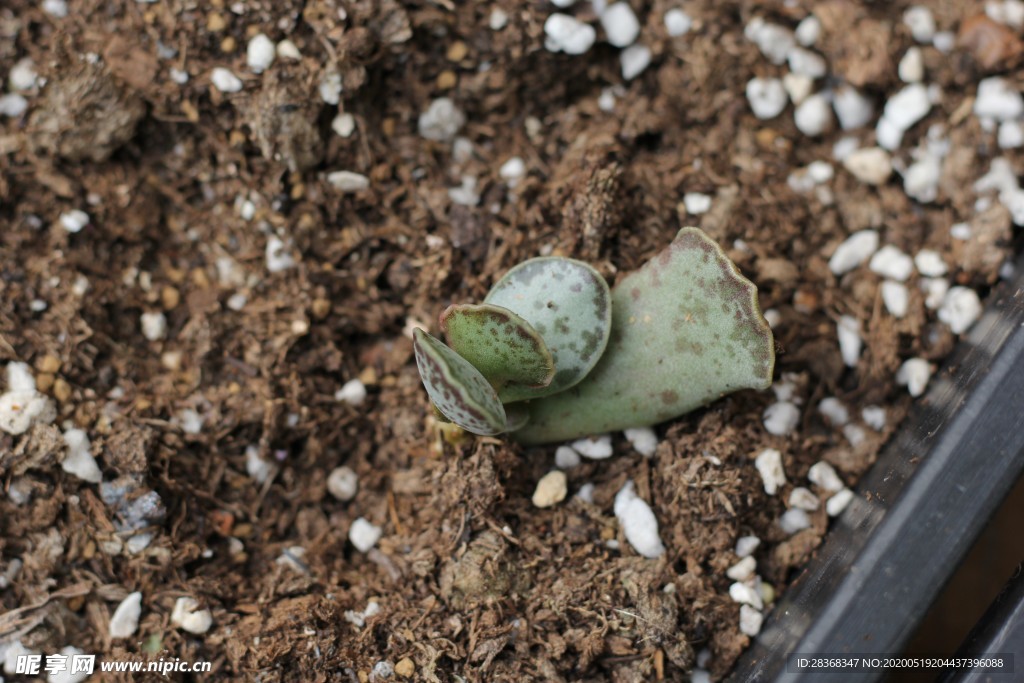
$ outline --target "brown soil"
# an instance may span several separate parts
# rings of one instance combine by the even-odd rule
[[[18,557],[24,566],[0,597],[0,635],[49,654],[69,644],[106,658],[148,655],[214,662],[210,680],[363,680],[384,659],[422,681],[681,681],[705,647],[714,678],[725,675],[748,642],[727,591],[737,537],[756,534],[759,574],[781,592],[829,526],[824,510],[812,514],[813,528],[789,538],[774,523],[811,465],[824,458],[855,484],[910,403],[894,371],[912,355],[940,360],[955,341],[913,287],[909,315],[899,321],[884,312],[877,277],[863,267],[837,281],[826,263],[845,235],[868,226],[911,255],[926,245],[943,253],[955,282],[985,290],[1009,252],[1010,216],[998,207],[974,220],[980,247],[953,241],[948,226],[974,216],[972,184],[998,152],[965,108],[983,71],[969,53],[925,51],[929,81],[943,86],[944,100],[904,140],[904,154],[936,123],[946,124],[953,144],[939,202],[923,206],[906,197],[898,178],[879,188],[866,187],[839,167],[827,193],[796,194],[785,182],[793,170],[830,155],[839,132],[810,141],[794,129],[791,111],[767,123],[755,120],[742,92],[749,77],[779,74],[742,35],[746,21],[759,14],[793,25],[816,5],[826,22],[821,45],[833,68],[880,99],[899,88],[894,64],[913,41],[899,19],[905,3],[686,2],[696,27],[682,39],[665,35],[663,0],[634,2],[655,59],[642,75],[623,87],[610,114],[596,104],[603,88],[622,83],[617,50],[600,41],[584,56],[553,55],[542,47],[548,3],[367,0],[226,4],[81,0],[63,21],[44,14],[35,0],[9,0],[0,11],[0,75],[29,56],[46,82],[23,119],[0,119],[0,360],[29,362],[64,422],[87,430],[106,480],[127,484],[135,497],[156,490],[165,509],[146,517],[154,540],[138,555],[117,544],[125,507],[103,503],[98,488],[60,471],[63,445],[55,425],[0,439],[0,486],[30,495],[26,503],[0,496],[0,574]],[[777,309],[778,376],[789,375],[804,409],[799,428],[788,438],[767,434],[761,416],[773,393],[744,392],[662,427],[657,455],[645,460],[616,434],[616,457],[569,470],[570,491],[594,483],[593,504],[574,498],[545,511],[529,503],[536,481],[551,468],[553,447],[527,449],[493,438],[442,439],[411,359],[410,323],[430,323],[451,302],[479,301],[505,269],[544,250],[588,260],[612,280],[640,265],[689,223],[713,235],[760,288],[762,306]],[[657,514],[668,553],[659,560],[642,559],[624,541],[611,509],[614,495],[628,478]],[[467,159],[417,134],[417,117],[438,96],[450,96],[466,114]],[[814,407],[830,394],[843,400],[859,425],[861,406],[880,403],[889,409],[888,427],[854,448]],[[304,59],[277,62],[261,77],[245,68],[245,45],[256,32],[294,40]],[[345,83],[341,107],[356,118],[352,137],[337,136],[316,87],[331,68]],[[215,626],[203,636],[189,635],[169,622],[175,599],[191,595],[212,611]],[[107,622],[120,599],[138,589],[144,612],[135,638],[111,641]],[[834,321],[845,313],[861,320],[866,345],[857,369],[842,366]],[[778,496],[766,496],[752,459],[766,447],[782,450],[789,483]],[[344,463],[359,473],[359,495],[345,504],[325,493],[327,474]],[[346,539],[358,516],[385,528],[377,549],[362,555]],[[280,235],[299,263],[291,270],[268,274],[264,249],[270,234]],[[939,27],[955,29],[982,4],[933,1]],[[338,386],[357,376],[369,386],[368,400],[357,408],[333,399]],[[275,470],[263,486],[246,475],[246,448],[255,445]],[[325,180],[336,169],[368,176],[370,188],[345,195]],[[166,341],[145,340],[139,314],[158,309],[170,322]],[[478,178],[479,206],[454,205],[447,194],[465,175]],[[223,95],[209,84],[215,66],[228,67],[245,82],[242,92]],[[522,156],[529,173],[511,193],[497,171],[512,156]],[[690,190],[715,196],[711,213],[689,217],[680,200]],[[61,229],[58,216],[74,208],[88,211],[92,222],[76,235]],[[360,629],[343,618],[373,600],[382,608]],[[491,6],[504,5],[510,21],[500,32],[487,28]],[[187,408],[204,420],[199,434],[181,428]],[[184,86],[170,80],[172,66],[192,75]],[[248,298],[240,311],[226,305],[239,292]],[[84,275],[88,292],[72,291]]]

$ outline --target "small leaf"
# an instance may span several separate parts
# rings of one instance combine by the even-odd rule
[[[545,342],[529,323],[508,309],[488,304],[478,305],[452,305],[441,315],[440,324],[450,347],[479,371],[497,391],[500,399],[504,402],[509,392],[524,387],[546,387],[554,376],[554,362]]]
[[[494,435],[506,430],[505,411],[495,391],[483,376],[467,361],[437,339],[417,328],[414,332],[414,351],[421,378],[429,396],[438,410],[446,417],[465,430],[478,435]]]
[[[607,283],[591,266],[579,261],[558,257],[542,257],[529,260],[508,271],[494,286],[486,297],[485,302],[509,309],[528,321],[544,340],[554,360],[555,376],[547,387],[539,389],[520,387],[509,390],[502,398],[506,402],[534,398],[561,392],[579,383],[591,370],[601,357],[607,344],[611,325],[611,298]]]
[[[512,436],[526,444],[569,440],[596,433],[651,425],[683,414],[742,388],[764,389],[771,384],[774,365],[774,339],[758,305],[756,286],[742,276],[718,245],[697,228],[683,228],[671,244],[642,267],[619,282],[611,293],[614,311],[611,341],[598,366],[576,388],[529,403],[530,423]]]

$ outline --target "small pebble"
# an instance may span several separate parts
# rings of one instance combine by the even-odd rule
[[[33,60],[30,58],[26,57],[19,60],[10,70],[7,78],[12,90],[21,91],[30,90],[36,86],[38,77]]]
[[[260,456],[258,447],[251,445],[245,449],[246,463],[246,472],[253,480],[260,484],[264,483],[269,477],[274,469],[274,465],[270,462]]]
[[[910,47],[901,59],[898,65],[898,74],[900,79],[906,83],[918,83],[922,81],[924,77],[924,67],[923,54],[920,48],[916,47]]]
[[[927,87],[919,83],[913,83],[906,86],[888,99],[883,112],[883,118],[900,131],[905,132],[927,115],[932,106],[928,93]]]
[[[667,11],[664,16],[664,22],[667,32],[670,37],[678,37],[684,35],[689,32],[692,27],[692,20],[688,14],[679,8],[674,8]]]
[[[606,459],[613,454],[612,440],[608,434],[595,437],[591,437],[578,440],[572,443],[571,447],[581,455],[590,459]]]
[[[787,53],[787,59],[789,67],[792,73],[805,76],[814,79],[822,78],[827,74],[828,70],[826,61],[822,56],[810,50],[800,47],[794,47]]]
[[[477,189],[477,180],[474,176],[462,176],[460,186],[448,189],[448,194],[451,201],[456,204],[473,207],[478,205],[480,201],[480,195]]]
[[[778,436],[784,436],[790,434],[796,427],[799,421],[800,413],[799,408],[794,404],[787,401],[779,401],[767,407],[763,414],[763,421],[765,429],[771,434]]]
[[[559,13],[552,13],[544,23],[544,30],[546,37],[545,48],[552,52],[557,52],[561,51],[571,55],[580,55],[586,53],[592,46],[596,39],[596,32],[594,28],[570,15]]]
[[[811,526],[810,519],[806,511],[798,508],[789,508],[778,520],[779,526],[784,533],[791,535],[808,528]]]
[[[624,434],[626,438],[637,452],[646,457],[651,457],[655,454],[658,443],[658,438],[656,432],[651,428],[645,426],[640,428],[630,428],[625,430]]]
[[[349,531],[349,540],[357,550],[363,553],[367,553],[374,547],[381,537],[383,532],[382,528],[371,523],[362,516],[352,522]]]
[[[935,34],[932,44],[940,53],[947,54],[951,53],[955,46],[956,42],[956,34],[951,31],[940,31]]]
[[[933,310],[938,308],[943,305],[945,298],[950,286],[948,281],[942,278],[923,278],[920,283],[920,287],[925,294],[925,303],[926,307]]]
[[[848,424],[843,427],[842,431],[844,435],[853,447],[856,447],[863,443],[866,437],[864,430],[859,425],[853,424]]]
[[[148,341],[158,341],[165,338],[168,330],[168,324],[165,315],[161,312],[149,312],[141,314],[141,327],[143,335]]]
[[[532,502],[535,507],[544,508],[550,507],[564,500],[568,492],[567,483],[567,477],[563,471],[557,469],[551,471],[539,480],[532,498]]]
[[[426,111],[421,114],[418,120],[418,131],[421,136],[429,140],[441,142],[448,142],[453,140],[466,121],[464,114],[454,103],[451,99],[444,97],[433,100]]]
[[[20,117],[28,109],[28,102],[22,95],[15,93],[0,95],[0,115],[12,118]]]
[[[843,161],[844,167],[861,182],[872,185],[880,185],[885,183],[892,174],[892,164],[890,154],[879,147],[871,147],[859,149],[849,154]]]
[[[788,95],[790,100],[794,105],[798,105],[805,101],[810,95],[813,89],[813,80],[809,77],[791,73],[786,73],[782,79],[782,85]],[[780,114],[784,106],[779,109]],[[765,118],[760,116],[757,118]]]
[[[795,37],[798,43],[805,47],[813,46],[819,40],[822,30],[822,26],[820,21],[815,15],[811,14],[800,21],[795,30]]]
[[[703,193],[695,192],[689,192],[684,195],[683,203],[688,213],[694,215],[699,215],[707,212],[711,208],[712,200],[711,196]]]
[[[845,365],[849,367],[856,367],[859,360],[862,347],[862,339],[860,333],[860,322],[855,318],[848,315],[842,315],[837,323],[837,333],[841,356]]]
[[[787,94],[783,82],[774,78],[753,78],[746,84],[746,97],[755,116],[759,119],[764,120],[771,119],[779,115],[785,108],[787,101]]]
[[[489,28],[493,31],[499,31],[506,27],[509,21],[509,16],[505,11],[495,6],[491,11],[488,21]]]
[[[72,672],[72,666],[67,666],[66,668],[49,673],[46,679],[47,683],[83,683],[92,676],[86,671],[78,671]],[[73,646],[68,645],[60,649],[58,654],[65,658],[63,661],[69,664],[77,656],[85,655],[84,651]],[[0,683],[3,683],[1,676]]]
[[[367,189],[370,185],[370,181],[368,177],[364,175],[350,171],[341,170],[328,173],[326,179],[331,186],[340,191],[346,193],[358,192]]]
[[[81,210],[76,209],[67,212],[61,213],[59,219],[62,228],[66,231],[73,234],[81,231],[90,221],[90,215]]]
[[[899,385],[907,387],[909,392],[913,397],[917,397],[923,394],[932,373],[932,368],[930,364],[927,360],[920,358],[912,358],[905,361],[898,370],[896,376],[896,380]]]
[[[759,592],[754,588],[742,582],[735,582],[729,586],[729,594],[731,599],[737,603],[750,605],[756,609],[763,609],[764,605],[763,600]]]
[[[909,305],[909,294],[906,286],[902,283],[889,280],[885,280],[881,286],[881,292],[883,303],[890,314],[897,318],[902,318],[907,314]]]
[[[626,48],[620,53],[620,62],[622,75],[625,81],[631,80],[643,72],[649,65],[653,56],[650,48],[645,45],[637,44]]]
[[[109,636],[114,639],[128,638],[134,635],[137,630],[141,613],[141,602],[142,596],[141,592],[132,592],[116,608],[109,622]]]
[[[335,393],[334,397],[336,401],[342,401],[354,406],[359,406],[364,402],[367,396],[367,390],[365,384],[357,378],[348,381],[339,389]]]
[[[293,41],[285,39],[276,44],[276,53],[279,58],[294,61],[300,61],[302,57],[301,53]]]
[[[763,622],[763,616],[761,612],[749,605],[744,604],[740,606],[739,623],[739,628],[742,633],[752,638],[757,636],[761,629]]]
[[[905,132],[892,123],[883,115],[878,121],[876,128],[876,141],[879,146],[886,150],[893,151],[899,149]]]
[[[827,99],[824,95],[818,93],[808,97],[794,110],[794,121],[798,130],[806,136],[813,137],[820,135],[829,129],[832,119],[831,108]]]
[[[332,69],[324,74],[318,86],[318,91],[322,100],[328,105],[335,106],[340,103],[341,93],[343,89],[343,85],[340,73]]]
[[[91,451],[91,445],[86,432],[80,429],[69,429],[64,432],[63,437],[67,450],[61,463],[62,470],[73,475],[84,481],[96,484],[102,480],[102,473]]]
[[[735,550],[738,557],[743,558],[751,556],[760,544],[760,539],[756,536],[744,536],[737,539]]]
[[[183,85],[187,83],[190,77],[188,72],[172,66],[169,70],[169,75],[172,81],[179,85]]]
[[[755,575],[757,564],[755,558],[748,555],[730,567],[726,572],[727,577],[736,581],[744,581]]]
[[[854,495],[850,489],[844,488],[836,493],[827,500],[825,505],[827,514],[831,517],[837,516],[852,502]]]
[[[358,476],[354,470],[347,466],[340,466],[333,469],[328,476],[326,484],[327,491],[336,499],[343,502],[351,501],[357,493],[358,489]]]
[[[659,557],[666,551],[659,537],[657,519],[648,504],[635,494],[633,480],[628,480],[616,495],[614,505],[614,511],[626,539],[639,554],[647,558],[652,559]]]
[[[850,136],[846,136],[837,141],[833,146],[832,152],[832,156],[835,161],[841,162],[845,160],[848,156],[859,148],[859,142],[856,137]]]
[[[43,11],[52,16],[58,18],[63,18],[67,16],[68,12],[68,7],[65,0],[44,0],[41,4]]]
[[[937,251],[929,249],[922,249],[914,256],[914,262],[918,270],[923,276],[932,277],[940,277],[946,274],[948,269],[940,254]]]
[[[340,137],[347,138],[351,136],[355,129],[355,119],[350,113],[339,113],[332,121],[331,126],[332,130]]]
[[[207,609],[198,610],[199,604],[193,597],[179,597],[174,606],[171,617],[171,623],[186,631],[198,635],[204,634],[211,628],[213,621],[211,612]]]
[[[605,32],[608,42],[615,47],[624,48],[634,43],[640,32],[640,24],[630,5],[626,2],[616,2],[607,7],[600,17],[600,22]]]
[[[212,70],[210,78],[212,83],[217,90],[224,93],[236,93],[242,90],[243,84],[241,80],[228,69],[221,67],[217,67]]]
[[[807,511],[812,511],[817,510],[820,504],[819,498],[813,494],[810,490],[804,487],[796,487],[790,493],[788,503],[790,507]]]
[[[576,494],[576,498],[590,504],[594,502],[593,498],[595,487],[593,483],[586,483],[580,487]]]
[[[272,40],[262,32],[250,39],[247,45],[246,57],[248,66],[252,72],[257,74],[261,73],[269,67],[273,62],[276,56],[276,47]]]
[[[865,423],[875,431],[882,431],[886,425],[886,408],[879,406],[872,405],[863,407],[861,415]]]
[[[821,400],[818,407],[819,412],[823,415],[835,426],[841,426],[847,423],[849,419],[849,413],[846,407],[838,398],[829,396]]]
[[[509,158],[499,169],[499,175],[506,183],[510,188],[514,189],[519,183],[526,173],[526,168],[525,163],[522,158],[517,156]]]
[[[755,18],[748,23],[744,30],[745,37],[755,43],[764,56],[773,64],[780,65],[784,63],[791,48],[795,47],[795,38],[793,32],[787,28],[774,24],[767,23],[762,18]]]
[[[924,154],[904,172],[904,190],[908,196],[922,203],[929,203],[936,200],[941,173],[941,157],[931,154]]]
[[[786,483],[786,478],[780,451],[773,449],[765,449],[755,459],[755,466],[762,479],[765,492],[769,495],[775,495]]]
[[[183,431],[188,434],[200,434],[204,421],[202,416],[194,409],[189,408],[181,411],[178,415],[178,421]]]
[[[936,32],[936,26],[934,18],[930,9],[919,5],[910,7],[906,10],[903,16],[903,22],[910,30],[915,41],[926,44],[931,43]]]
[[[989,77],[979,82],[976,96],[973,107],[974,114],[981,118],[991,118],[1000,121],[1005,121],[1018,118],[1024,114],[1024,99],[1019,91],[1007,80],[1001,77]]]
[[[955,239],[963,241],[970,240],[972,232],[969,224],[964,222],[959,222],[954,224],[950,228],[950,235]]]
[[[1002,149],[1016,149],[1024,146],[1024,128],[1018,120],[1002,121],[998,127],[997,138],[997,144]]]
[[[563,445],[558,447],[555,452],[555,466],[560,469],[571,469],[580,465],[581,461],[580,455],[571,447]]]
[[[833,492],[841,489],[845,486],[833,467],[828,463],[823,461],[819,461],[808,470],[808,480],[813,484],[828,492]]]
[[[870,270],[882,276],[893,280],[902,282],[908,279],[913,272],[914,266],[913,259],[893,245],[885,245],[872,256],[869,265]]]
[[[416,670],[414,662],[410,658],[406,657],[395,664],[394,670],[395,674],[405,678],[409,678],[413,676]]]
[[[875,108],[873,100],[850,85],[845,84],[840,86],[834,91],[832,104],[841,128],[845,130],[853,130],[867,125],[873,120]]]
[[[939,320],[947,324],[954,334],[961,334],[967,331],[982,313],[982,304],[976,292],[972,289],[960,286],[956,286],[949,289],[937,313]]]
[[[690,683],[712,683],[710,671],[703,669],[696,668],[691,671],[690,678]]]

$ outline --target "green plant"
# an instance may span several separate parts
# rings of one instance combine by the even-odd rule
[[[655,424],[678,416],[742,388],[764,389],[770,385],[774,366],[773,334],[760,312],[755,285],[741,275],[719,246],[698,228],[683,228],[670,245],[611,289],[591,266],[568,258],[536,257],[513,268],[495,284],[481,305],[459,304],[448,307],[439,320],[448,345],[420,330],[414,332],[415,355],[423,383],[437,411],[448,420],[479,436],[508,432],[521,443],[533,444],[572,439],[603,432]]]

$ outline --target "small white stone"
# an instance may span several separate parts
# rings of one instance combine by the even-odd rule
[[[1002,121],[998,127],[997,140],[997,144],[1002,149],[1016,149],[1024,146],[1024,128],[1018,120]]]
[[[358,490],[358,475],[349,466],[340,466],[332,470],[328,476],[326,484],[327,491],[336,499],[340,501],[345,502],[352,500],[355,496]]]
[[[739,630],[744,634],[752,638],[757,636],[761,629],[763,622],[763,616],[761,612],[747,604],[740,605],[739,622]]]
[[[171,622],[186,631],[198,635],[204,634],[211,628],[213,621],[211,612],[206,609],[199,610],[199,603],[193,598],[187,596],[178,598],[172,611]]]
[[[72,234],[80,232],[90,222],[90,218],[89,214],[81,210],[75,209],[70,211],[61,213],[59,219],[60,224],[64,230]]]
[[[601,436],[585,438],[572,442],[571,447],[581,455],[590,459],[605,459],[611,456],[613,453],[612,441],[610,435],[601,435]]]
[[[324,74],[318,86],[318,91],[323,101],[328,105],[335,106],[339,104],[343,87],[341,74],[332,68]]]
[[[966,287],[956,286],[949,289],[937,314],[940,321],[946,323],[954,334],[961,334],[967,331],[982,313],[982,305],[980,299],[974,290]]]
[[[845,486],[833,467],[828,463],[823,461],[819,461],[808,470],[808,480],[815,485],[828,492],[838,491]]]
[[[262,32],[250,39],[247,45],[246,57],[248,66],[253,73],[259,74],[268,68],[273,63],[276,56],[276,47],[272,40]]]
[[[811,14],[804,18],[797,26],[795,32],[795,37],[798,43],[806,48],[812,46],[819,40],[822,30],[822,26],[820,21],[815,15]]]
[[[850,136],[846,136],[837,141],[833,146],[832,152],[832,156],[835,161],[841,162],[845,160],[848,156],[859,148],[859,142],[856,137]]]
[[[749,605],[758,610],[763,609],[764,605],[763,600],[758,590],[742,582],[735,582],[729,586],[729,594],[731,599],[737,603]]]
[[[883,302],[890,314],[897,318],[902,318],[907,314],[909,303],[909,294],[906,286],[902,283],[889,280],[885,280],[881,286],[881,293]]]
[[[650,48],[645,45],[637,44],[626,48],[620,53],[620,62],[622,75],[625,80],[631,80],[640,74],[647,68],[651,61],[652,55]]]
[[[591,504],[594,502],[593,497],[595,486],[591,483],[586,483],[581,486],[576,495],[576,497],[585,502]]]
[[[590,25],[582,22],[570,15],[559,13],[552,13],[544,23],[544,31],[546,36],[545,47],[552,52],[561,51],[571,55],[580,55],[586,53],[592,46],[596,39],[596,30]]]
[[[735,550],[738,557],[743,558],[751,556],[760,544],[760,539],[756,536],[744,536],[737,539]]]
[[[433,100],[426,111],[421,114],[418,120],[418,131],[421,136],[429,140],[444,142],[452,141],[465,123],[466,119],[463,113],[450,98],[442,97]]]
[[[15,93],[0,95],[0,115],[12,118],[20,117],[28,108],[28,102],[22,95]]]
[[[294,267],[296,263],[290,252],[290,247],[276,235],[271,235],[268,239],[266,247],[266,259],[268,271],[272,273],[280,272]]]
[[[332,130],[340,137],[347,138],[351,136],[355,129],[355,119],[350,113],[339,113],[332,121],[331,126]]]
[[[562,8],[566,8],[570,7],[575,4],[576,0],[551,0],[551,3],[557,7]]]
[[[141,604],[142,596],[141,592],[132,592],[116,608],[110,620],[109,627],[109,634],[112,639],[130,638],[137,630],[141,613]]]
[[[461,184],[457,187],[449,188],[447,192],[451,201],[456,204],[473,207],[478,205],[480,201],[480,195],[477,189],[477,180],[475,177],[466,175],[461,178]]]
[[[72,673],[70,663],[75,656],[81,655],[85,654],[83,650],[69,645],[60,649],[59,654],[66,659],[62,660],[68,664],[64,669],[55,671],[47,674],[47,683],[82,683],[92,676],[88,671],[77,671]],[[0,683],[3,683],[1,676]]]
[[[68,12],[67,4],[65,0],[43,0],[41,6],[44,12],[56,18],[63,18],[67,16]]]
[[[904,131],[891,122],[883,115],[879,120],[876,126],[876,141],[879,146],[886,150],[893,151],[898,150],[903,140]]]
[[[919,272],[923,275],[929,277],[941,277],[947,273],[947,267],[941,256],[937,251],[929,249],[922,249],[914,256],[914,262]]]
[[[903,16],[903,22],[910,30],[914,40],[920,43],[931,43],[936,31],[936,26],[934,18],[930,9],[919,5],[910,7],[906,10]]]
[[[772,308],[764,310],[763,315],[766,321],[773,330],[779,327],[782,322],[782,318],[781,313],[776,309]]]
[[[349,540],[358,551],[366,553],[374,547],[381,537],[383,532],[382,528],[371,523],[362,516],[352,522],[349,531]]]
[[[762,53],[772,64],[779,65],[784,63],[790,50],[795,44],[795,38],[793,33],[790,29],[774,24],[767,23],[758,17],[748,23],[744,31],[745,37],[754,42]]]
[[[762,416],[765,429],[771,434],[778,436],[784,436],[790,434],[796,427],[799,421],[800,413],[799,408],[793,403],[786,401],[779,401],[767,407]]]
[[[260,484],[264,483],[270,476],[274,469],[273,464],[260,456],[258,447],[251,445],[246,448],[245,454],[246,458],[246,470],[248,475],[255,481]]]
[[[364,175],[350,171],[341,170],[331,172],[327,174],[327,180],[330,185],[341,192],[348,193],[357,192],[367,189],[370,185],[370,181],[368,177]]]
[[[940,52],[944,54],[949,54],[954,49],[956,41],[956,36],[954,32],[950,31],[941,31],[936,33],[933,39],[933,46]]]
[[[181,411],[178,415],[178,420],[183,431],[188,434],[200,434],[204,421],[203,417],[194,409],[189,408]]]
[[[846,487],[831,496],[826,502],[826,513],[831,517],[837,516],[852,502],[854,495],[852,491]]]
[[[802,47],[792,47],[787,54],[787,59],[790,69],[793,73],[815,79],[824,77],[828,71],[827,63],[822,56],[812,51]]]
[[[187,83],[190,77],[188,72],[171,66],[168,73],[172,81],[179,85],[183,85]]]
[[[914,83],[906,86],[894,95],[889,98],[885,106],[883,115],[886,120],[899,130],[905,132],[927,115],[932,106],[928,93],[927,87],[919,83]]]
[[[12,89],[18,91],[30,90],[36,86],[38,77],[32,58],[25,57],[19,60],[10,70],[8,77],[8,81]]]
[[[832,121],[831,109],[827,99],[822,93],[817,93],[806,98],[794,111],[794,118],[795,124],[799,131],[805,135],[812,137],[820,135],[828,130]]]
[[[837,323],[837,334],[840,351],[844,364],[848,367],[857,367],[862,347],[862,339],[860,333],[860,322],[855,318],[848,315],[842,315]]]
[[[786,73],[782,79],[782,85],[790,100],[795,105],[799,105],[810,95],[813,89],[813,79],[807,76],[790,73]],[[779,108],[779,114],[784,109],[784,105]],[[773,118],[773,116],[766,117],[758,116],[758,118]],[[750,99],[749,87],[749,83],[747,97]],[[776,80],[774,79],[760,79],[763,80]],[[754,105],[752,101],[751,105],[753,110]],[[757,115],[756,109],[754,114]]]
[[[367,396],[367,390],[365,384],[357,378],[348,381],[339,389],[335,392],[335,400],[345,402],[353,406],[359,406],[364,402]]]
[[[893,245],[886,245],[876,252],[871,259],[869,267],[875,273],[900,282],[907,280],[913,272],[914,266],[913,260],[906,254]]]
[[[1009,160],[1004,157],[998,157],[991,160],[989,171],[975,182],[973,188],[975,192],[982,193],[995,189],[1001,195],[1009,194],[1019,188],[1017,177]]]
[[[243,82],[234,74],[228,69],[221,67],[217,67],[212,70],[210,77],[212,83],[217,90],[224,93],[236,93],[242,90],[243,86]]]
[[[294,61],[300,61],[302,57],[301,53],[293,41],[285,39],[276,44],[276,53],[279,58]]]
[[[853,447],[856,447],[863,443],[866,437],[865,432],[859,425],[853,424],[847,424],[841,429],[844,435]]]
[[[819,412],[829,420],[832,425],[841,426],[847,423],[849,419],[849,413],[846,407],[838,398],[830,396],[821,400],[818,407]]]
[[[790,508],[779,518],[778,523],[783,532],[789,535],[794,534],[811,526],[810,518],[805,510],[797,508]]]
[[[707,212],[711,208],[712,200],[711,196],[703,193],[695,192],[689,192],[684,194],[683,203],[688,213],[694,215],[699,215]]]
[[[972,232],[969,224],[965,222],[959,222],[954,224],[950,228],[950,235],[955,239],[963,241],[970,240]]]
[[[540,508],[545,508],[550,507],[564,500],[568,492],[567,483],[567,477],[563,471],[557,469],[551,471],[539,480],[531,500],[534,506]]]
[[[924,77],[924,67],[923,54],[920,48],[915,46],[908,49],[898,64],[898,74],[900,79],[906,83],[918,83],[922,81]]]
[[[667,11],[664,16],[664,22],[667,32],[670,37],[678,37],[684,35],[689,32],[692,27],[692,18],[684,11],[678,8],[674,8]]]
[[[926,307],[933,310],[938,308],[943,305],[945,298],[950,286],[948,281],[942,278],[923,278],[920,283],[920,287],[925,294],[925,303]]]
[[[64,471],[90,483],[100,483],[102,479],[102,473],[91,451],[91,445],[86,432],[80,429],[69,429],[63,433],[63,437],[67,450],[61,465]]]
[[[7,365],[6,370],[7,390],[11,392],[26,393],[35,393],[37,389],[35,381],[30,368],[27,363],[19,362],[12,362]]]
[[[658,438],[656,432],[652,429],[648,427],[642,427],[640,428],[628,428],[623,432],[626,438],[637,452],[646,457],[651,457],[655,454],[658,443]]]
[[[726,570],[726,576],[732,580],[741,582],[753,577],[756,571],[757,564],[755,559],[751,556],[746,556]]]
[[[1024,99],[1019,91],[1008,81],[1001,77],[989,77],[979,82],[973,109],[975,115],[982,118],[991,118],[1000,121],[1004,121],[1018,118],[1024,114]]]
[[[787,100],[787,94],[783,82],[774,78],[753,78],[746,84],[746,97],[755,116],[759,119],[764,120],[771,119],[779,115],[785,108]]]
[[[873,100],[852,86],[843,84],[834,91],[832,104],[841,128],[845,130],[857,129],[870,123],[874,116],[875,107]]]
[[[515,188],[526,174],[526,167],[525,163],[521,157],[516,156],[508,159],[499,169],[499,176],[505,181],[509,188]]]
[[[817,510],[820,505],[820,499],[805,487],[796,487],[790,493],[788,503],[790,507],[807,511],[812,511]]]
[[[491,11],[488,21],[489,28],[494,31],[499,31],[506,27],[509,21],[509,16],[505,11],[498,7],[494,7]]]
[[[769,495],[775,495],[786,482],[786,478],[780,451],[773,449],[765,449],[755,459],[755,466],[762,479],[765,492]]]
[[[924,154],[904,172],[904,190],[908,196],[922,203],[929,203],[936,200],[938,193],[938,189],[941,173],[941,158],[932,154]]]
[[[640,24],[634,12],[627,2],[616,2],[607,7],[600,17],[600,22],[605,32],[608,42],[613,46],[623,48],[634,43],[640,32]]]
[[[581,461],[580,455],[571,447],[564,445],[557,448],[555,454],[555,466],[560,469],[571,469],[580,465]]]
[[[235,311],[241,311],[247,303],[247,295],[240,293],[233,294],[227,299],[226,303],[229,309]]]
[[[863,408],[861,414],[865,423],[875,431],[882,431],[886,425],[886,408],[879,406],[871,405]]]
[[[614,505],[614,511],[626,539],[639,554],[647,558],[652,559],[659,557],[666,551],[659,537],[657,519],[648,504],[635,494],[633,480],[628,480],[616,495]]]
[[[844,167],[861,182],[872,185],[880,185],[885,183],[892,174],[892,163],[890,155],[884,150],[879,147],[871,147],[856,150],[847,156],[843,162]]]
[[[161,312],[148,312],[142,314],[140,318],[141,322],[141,329],[144,337],[150,341],[159,341],[166,337],[168,329],[168,324],[165,315]]]
[[[930,364],[927,360],[920,358],[912,358],[905,361],[899,369],[896,375],[896,380],[899,385],[907,387],[909,392],[913,397],[917,397],[923,394],[932,373],[932,368]]]

